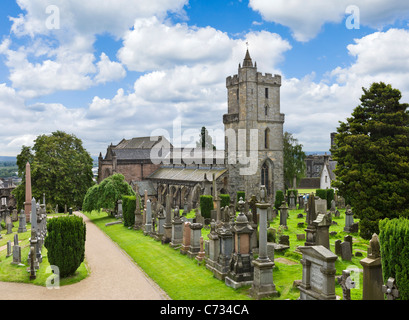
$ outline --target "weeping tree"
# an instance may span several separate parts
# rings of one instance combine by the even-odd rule
[[[287,187],[291,188],[296,189],[300,181],[305,175],[306,166],[305,161],[306,155],[302,149],[303,145],[298,143],[298,141],[291,133],[285,132],[284,135],[284,177]]]
[[[88,189],[84,198],[83,206],[83,210],[87,212],[94,210],[99,210],[102,208],[107,209],[111,211],[115,211],[118,200],[122,200],[122,196],[135,196],[135,193],[131,186],[126,182],[124,176],[118,173],[104,179],[99,185],[95,185]]]

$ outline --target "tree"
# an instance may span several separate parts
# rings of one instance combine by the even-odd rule
[[[284,178],[286,183],[288,187],[295,189],[298,185],[300,181],[305,175],[306,166],[305,162],[306,154],[302,150],[302,144],[298,144],[298,140],[293,137],[291,133],[285,132],[284,135]]]
[[[200,136],[200,140],[196,142],[196,147],[198,148],[202,148],[208,150],[216,150],[216,148],[213,144],[212,142],[212,138],[208,133],[207,129],[203,126],[201,130]]]
[[[399,102],[401,98],[400,91],[391,87],[392,85],[381,82],[372,84],[369,90],[363,88],[364,94],[360,97],[361,104],[355,108],[350,117],[344,122],[340,122],[335,139],[335,144],[331,150],[333,157],[337,162],[335,173],[337,177],[332,186],[339,189],[339,193],[347,198],[360,220],[360,235],[366,239],[370,239],[373,233],[379,234],[378,223],[380,219],[388,218],[409,217],[409,153],[409,121],[408,104]]]
[[[37,137],[32,148],[23,145],[21,153],[17,157],[18,173],[23,181],[14,191],[18,203],[18,207],[22,209],[25,198],[25,173],[26,163],[29,162],[31,166],[32,190],[32,196],[39,200],[42,198],[44,192],[46,195],[47,203],[53,206],[58,205],[62,209],[65,205],[70,206],[81,207],[85,194],[89,187],[93,185],[93,176],[92,171],[93,161],[90,155],[84,148],[81,140],[74,136],[58,130],[50,135],[41,135]]]
[[[104,179],[99,185],[95,185],[88,189],[84,198],[83,206],[83,210],[89,212],[93,210],[100,210],[101,208],[108,209],[112,211],[116,210],[117,201],[122,199],[122,196],[135,196],[135,193],[132,188],[125,180],[124,176],[118,173]]]

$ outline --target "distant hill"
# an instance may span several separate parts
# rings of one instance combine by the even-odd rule
[[[17,158],[16,157],[6,156],[0,156],[0,161],[8,161],[17,162]]]

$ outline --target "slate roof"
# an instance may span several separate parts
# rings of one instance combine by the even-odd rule
[[[146,189],[148,192],[148,196],[156,196],[157,194],[157,192],[153,184],[153,182],[148,180],[138,181],[133,180],[132,182],[131,180],[131,186],[134,185],[138,185],[139,196],[144,197],[145,191]]]
[[[201,182],[205,181],[205,174],[208,181],[212,182],[214,172],[216,180],[217,179],[228,170],[224,167],[196,167],[198,166],[186,167],[163,166],[150,175],[147,179],[160,180],[171,180],[176,182],[179,181]]]

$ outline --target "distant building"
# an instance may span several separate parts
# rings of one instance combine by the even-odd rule
[[[4,207],[15,208],[16,206],[16,200],[12,192],[16,187],[11,178],[9,179],[0,179],[0,207]]]

